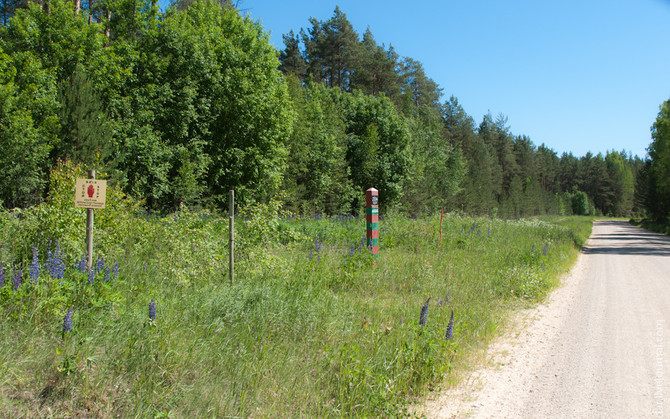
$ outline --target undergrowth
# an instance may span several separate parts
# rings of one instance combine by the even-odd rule
[[[440,215],[416,220],[392,213],[380,219],[380,254],[376,265],[364,244],[365,220],[354,216],[298,218],[282,212],[280,200],[243,210],[244,217],[237,220],[236,281],[231,285],[228,278],[228,218],[184,209],[165,217],[147,216],[112,187],[108,207],[97,212],[95,265],[90,272],[82,265],[84,212],[71,207],[69,188],[80,169],[65,162],[52,176],[56,193],[43,205],[23,211],[0,212],[0,264],[3,277],[0,289],[0,405],[5,416],[125,416],[156,417],[228,416],[297,417],[332,416],[402,416],[413,399],[449,379],[455,367],[496,333],[508,308],[542,299],[571,265],[592,220],[575,218],[557,220],[562,226],[538,220],[509,221],[445,215],[440,243]],[[422,306],[426,317],[420,325]]]

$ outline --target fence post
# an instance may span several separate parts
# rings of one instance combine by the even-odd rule
[[[230,190],[229,217],[230,215],[229,226],[229,241],[230,245],[229,258],[229,264],[230,284],[233,285],[234,277],[234,190]]]

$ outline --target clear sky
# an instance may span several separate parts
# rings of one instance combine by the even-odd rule
[[[304,0],[281,2],[274,0],[241,0],[238,7],[263,25],[277,49],[283,49],[282,34],[310,27],[308,18],[330,19],[337,4],[361,35],[369,26],[378,44],[392,45],[400,56],[410,57],[423,63],[427,75],[439,84],[446,100],[453,94],[478,124],[489,110],[494,117],[501,113],[507,116],[511,132],[516,135],[526,134],[537,145],[544,143],[558,153],[571,152],[579,157],[590,151],[594,153],[625,149],[643,158],[651,141],[650,130],[662,102],[670,98],[670,0],[426,0],[422,1],[372,0]]]

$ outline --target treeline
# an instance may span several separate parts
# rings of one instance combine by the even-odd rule
[[[477,124],[452,97],[443,101],[441,88],[427,76],[420,62],[399,56],[392,47],[378,45],[369,29],[360,37],[339,7],[326,22],[311,18],[309,28],[284,35],[285,48],[277,53],[259,23],[241,15],[229,2],[180,1],[162,13],[154,1],[123,0],[76,3],[51,0],[43,4],[32,3],[13,9],[0,31],[0,165],[0,198],[6,208],[38,204],[46,195],[47,174],[60,158],[80,161],[105,173],[152,210],[169,210],[181,205],[225,208],[228,190],[235,188],[240,204],[266,200],[282,190],[287,207],[305,214],[335,214],[359,211],[365,188],[378,187],[382,205],[416,215],[442,209],[509,217],[551,213],[593,213],[627,215],[638,212],[655,196],[637,191],[639,172],[650,179],[648,164],[624,151],[580,157],[558,155],[545,145],[535,146],[529,138],[511,133],[504,116],[487,115]]]

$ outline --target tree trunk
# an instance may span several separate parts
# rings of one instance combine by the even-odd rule
[[[110,27],[111,15],[111,11],[109,10],[107,10],[107,25],[105,31],[105,35],[108,39],[110,36]]]
[[[80,11],[81,5],[81,0],[74,0],[74,13],[75,17],[77,17]]]

